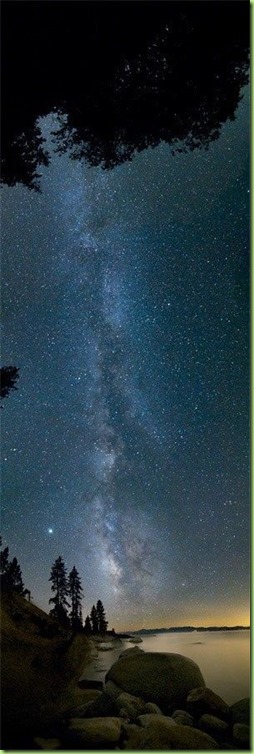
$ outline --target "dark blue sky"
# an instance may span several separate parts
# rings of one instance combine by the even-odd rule
[[[19,559],[26,587],[30,588],[35,602],[48,611],[50,565],[61,554],[69,572],[75,563],[81,577],[84,591],[84,617],[98,598],[103,600],[110,625],[120,629],[188,624],[245,623],[249,622],[249,411],[248,316],[249,240],[249,91],[246,86],[235,121],[226,123],[218,140],[207,149],[173,156],[165,143],[136,155],[134,160],[109,172],[53,153],[50,166],[42,170],[41,195],[20,186],[3,188],[2,245],[3,364],[14,364],[20,368],[19,390],[2,403],[2,532],[11,554]],[[51,115],[40,124],[49,139]]]

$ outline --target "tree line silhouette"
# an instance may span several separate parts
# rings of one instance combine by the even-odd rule
[[[49,579],[54,596],[49,599],[49,603],[54,605],[49,613],[62,627],[69,628],[76,633],[82,631],[88,635],[97,634],[106,634],[108,623],[106,619],[105,609],[100,598],[92,608],[90,614],[86,616],[85,623],[83,627],[82,610],[82,590],[81,580],[75,565],[74,565],[68,576],[63,559],[60,555],[52,565]],[[31,596],[30,590],[24,588],[21,569],[15,556],[10,562],[9,557],[9,549],[7,545],[0,553],[0,580],[2,593],[8,593],[15,592],[25,597],[27,597],[30,602]],[[0,546],[3,542],[0,538]]]
[[[38,123],[38,117],[53,112],[59,121],[55,130],[55,150],[68,153],[74,159],[85,158],[90,165],[110,169],[131,159],[135,153],[165,141],[175,150],[191,150],[207,146],[219,136],[222,125],[228,119],[234,119],[243,86],[248,80],[250,24],[250,13],[248,0],[227,0],[199,2],[194,0],[171,1],[157,0],[118,3],[88,0],[84,4],[75,0],[28,3],[22,0],[2,1],[3,40],[2,59],[2,180],[10,186],[20,182],[32,189],[39,188],[40,166],[49,164],[50,160]]]
[[[0,553],[0,560],[1,582],[1,591],[3,592],[14,591],[20,594],[24,594],[24,586],[22,578],[22,573],[16,557],[14,557],[10,562],[9,557],[9,549],[7,545]],[[0,544],[2,545],[2,540],[0,540]]]
[[[83,629],[82,610],[82,591],[81,580],[75,565],[68,576],[63,559],[60,555],[52,566],[49,580],[52,582],[51,588],[55,595],[48,601],[54,605],[49,614],[54,617],[63,625],[69,626],[75,631],[79,631]],[[91,613],[85,618],[84,632],[87,634],[104,634],[107,630],[108,623],[106,619],[105,611],[101,600],[98,600],[96,605],[92,606]],[[68,608],[71,609],[68,615]]]

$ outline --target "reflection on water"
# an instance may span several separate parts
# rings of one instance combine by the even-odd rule
[[[207,686],[211,688],[230,704],[250,694],[250,631],[237,631],[223,632],[167,633],[150,636],[143,636],[143,643],[139,647],[146,651],[161,652],[174,652],[190,657],[199,665]],[[132,645],[125,641],[120,648],[103,652],[98,652],[98,656],[87,667],[83,677],[92,678],[99,680],[103,680],[106,672],[123,650]]]

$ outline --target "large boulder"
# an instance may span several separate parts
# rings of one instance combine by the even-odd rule
[[[139,750],[150,750],[154,751],[169,750],[196,750],[214,750],[219,748],[213,738],[206,734],[196,729],[185,726],[174,724],[173,720],[164,716],[153,715],[153,719],[147,727],[142,729],[140,733],[136,730],[126,743],[125,750],[133,750],[136,748]]]
[[[106,675],[106,681],[111,680],[125,691],[135,696],[139,696],[146,701],[154,702],[164,710],[170,705],[179,706],[184,705],[187,696],[192,688],[205,686],[205,682],[198,666],[194,661],[179,654],[150,652],[144,653],[136,653],[117,660],[112,666]]]
[[[210,714],[223,719],[228,720],[230,715],[230,709],[226,702],[218,695],[210,689],[204,686],[197,688],[193,688],[188,695],[187,700],[187,709],[197,720],[204,714]]]
[[[90,748],[95,749],[102,747],[114,747],[118,744],[122,730],[121,720],[116,717],[97,718],[81,720],[80,718],[74,718],[70,721],[67,739],[74,746],[86,749]]]

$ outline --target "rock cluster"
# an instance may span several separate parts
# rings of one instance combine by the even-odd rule
[[[229,707],[226,702],[206,686],[198,666],[191,660],[180,655],[128,651],[115,662],[106,675],[106,683],[102,690],[84,691],[84,703],[75,708],[65,709],[65,718],[58,744],[54,741],[54,748],[93,750],[103,749],[156,751],[181,750],[203,751],[220,750],[241,750],[250,748],[249,709],[249,699],[241,700]],[[36,738],[35,743],[37,748],[45,749],[49,748],[45,739]]]

